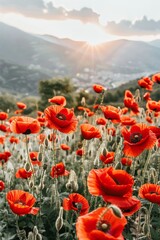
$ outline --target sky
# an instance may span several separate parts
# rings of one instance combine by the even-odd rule
[[[160,38],[160,0],[84,0],[0,0],[0,21],[20,29],[24,31],[36,34],[47,34],[62,38],[70,38],[79,41],[86,41],[92,45],[107,41],[118,39],[130,39],[147,41]]]

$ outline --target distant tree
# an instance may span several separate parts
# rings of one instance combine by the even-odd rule
[[[38,104],[38,108],[41,110],[43,110],[49,105],[48,100],[48,99],[54,97],[52,96],[57,96],[61,95],[65,97],[67,101],[67,107],[73,107],[76,105],[75,90],[76,90],[73,84],[69,78],[56,78],[52,79],[40,81],[39,86],[39,90],[40,100]]]
[[[16,99],[14,98],[15,97],[9,94],[2,94],[4,95],[0,95],[0,111],[9,111],[7,110],[11,111],[15,110],[16,106]]]

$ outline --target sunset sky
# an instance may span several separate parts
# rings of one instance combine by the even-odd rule
[[[106,41],[122,38],[138,40],[150,40],[160,38],[160,1],[158,0],[79,0],[0,0],[0,21],[16,27],[28,32],[42,34],[47,34],[56,36],[62,38],[66,37],[75,40],[82,40],[94,44]]]

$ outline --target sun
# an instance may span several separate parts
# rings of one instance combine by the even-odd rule
[[[95,46],[99,45],[105,42],[107,42],[103,39],[104,40],[100,39],[93,38],[88,40],[87,39],[87,44],[94,47]]]

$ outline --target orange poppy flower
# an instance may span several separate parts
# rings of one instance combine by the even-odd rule
[[[132,159],[124,157],[125,158],[121,158],[121,163],[125,166],[131,166],[132,163]]]
[[[138,80],[138,84],[141,88],[145,88],[147,90],[152,91],[153,90],[152,87],[154,83],[155,82],[151,81],[152,80],[148,77],[143,77],[142,79]]]
[[[120,118],[122,126],[123,125],[130,126],[135,124],[136,122],[136,120],[128,116],[121,116]]]
[[[113,152],[106,152],[105,156],[104,154],[101,154],[100,156],[100,160],[105,164],[109,164],[113,162],[114,160],[115,153]]]
[[[152,76],[152,81],[157,83],[160,84],[160,73],[157,73]]]
[[[66,98],[63,96],[54,96],[54,97],[48,100],[48,102],[63,106],[67,105],[66,104]]]
[[[111,205],[113,206],[108,208],[102,207],[97,209],[83,216],[78,217],[76,225],[76,230],[78,239],[93,240],[124,240],[124,238],[122,234],[124,227],[127,223],[126,219],[118,208],[118,207]]]
[[[9,140],[11,144],[14,143],[18,144],[19,143],[19,139],[13,136],[11,136]]]
[[[4,190],[5,188],[5,184],[1,179],[0,181],[0,192]]]
[[[160,101],[157,101],[149,100],[146,105],[147,109],[157,112],[160,112]]]
[[[68,211],[69,210],[73,210],[77,212],[81,215],[83,215],[87,213],[88,213],[89,209],[89,204],[86,198],[84,197],[80,194],[76,193],[71,193],[73,194],[69,194],[68,198],[64,198],[63,201],[63,206],[64,210]]]
[[[27,108],[26,104],[25,104],[21,102],[18,102],[16,103],[18,108],[21,109],[26,109]]]
[[[65,176],[69,175],[69,170],[68,172],[65,168],[65,164],[64,166],[63,162],[61,162],[52,167],[50,174],[50,175],[52,178],[56,178],[60,176]]]
[[[32,171],[26,171],[26,169],[22,168],[21,168],[16,172],[16,176],[15,174],[16,178],[19,178],[26,179],[31,177],[33,173]]]
[[[70,147],[69,146],[65,144],[62,144],[60,145],[61,149],[66,151],[70,150]]]
[[[102,196],[105,201],[109,202],[114,204],[114,201],[118,202],[121,198],[128,198],[132,196],[132,187],[134,183],[133,177],[130,175],[124,170],[117,170],[112,167],[108,167],[110,168],[96,169],[92,169],[89,173],[87,181],[89,193],[96,196]]]
[[[120,121],[120,117],[118,108],[108,105],[110,106],[102,106],[101,109],[106,119],[108,119],[115,123],[119,123]]]
[[[99,118],[96,120],[96,124],[99,125],[104,125],[105,126],[107,121],[105,121],[107,120],[103,118]]]
[[[29,193],[22,190],[12,190],[7,193],[6,198],[11,209],[13,213],[18,214],[16,215],[22,216],[27,214],[31,214],[36,215],[38,212],[39,210],[40,209],[32,206],[35,204],[36,200],[33,195]]]
[[[42,162],[38,160],[38,156],[39,152],[30,152],[29,154],[32,164],[32,165],[36,165],[41,166],[42,164]]]
[[[159,205],[160,205],[160,185],[147,183],[145,184],[144,184],[140,187],[139,192],[139,197],[140,197],[149,201],[153,203],[155,203]]]
[[[106,90],[105,89],[102,85],[101,85],[95,84],[93,86],[93,90],[97,93],[101,93]]]
[[[0,120],[3,121],[7,119],[8,118],[8,114],[5,112],[0,112]]]
[[[74,113],[73,109],[63,108],[63,106],[52,105],[52,106],[47,107],[44,112],[47,122],[47,127],[59,130],[61,132],[66,133],[70,133],[75,131],[77,126],[78,121],[77,120],[74,114]]]
[[[81,133],[84,139],[89,140],[93,138],[101,138],[101,134],[98,128],[97,128],[90,124],[81,124],[80,129],[81,127]]]
[[[16,119],[12,121],[10,127],[11,131],[18,134],[25,134],[25,135],[38,133],[40,130],[40,126],[39,122],[35,119],[30,117],[21,116],[21,117],[14,118]]]
[[[5,140],[5,137],[4,136],[0,136],[0,144],[4,144]]]
[[[22,113],[23,111],[23,109],[19,109],[15,111],[15,112],[13,113],[17,115]]]
[[[134,157],[138,156],[146,149],[151,149],[155,144],[157,139],[155,134],[150,130],[148,126],[142,123],[139,123],[134,125],[128,130],[125,126],[122,130],[122,135],[124,138],[124,146],[123,150],[125,155],[127,156]]]

